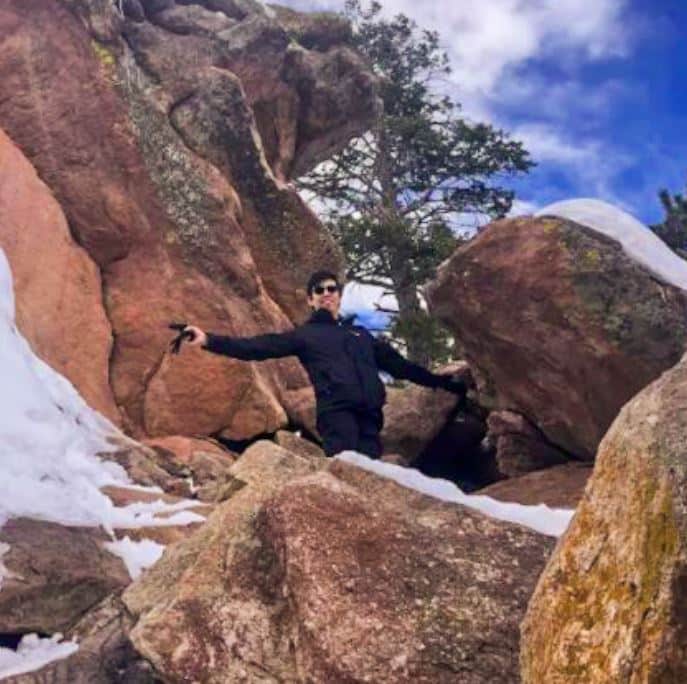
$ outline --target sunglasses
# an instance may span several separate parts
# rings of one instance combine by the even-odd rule
[[[330,285],[326,286],[317,286],[313,288],[313,292],[318,295],[322,295],[326,292],[332,294],[339,291],[338,285]]]

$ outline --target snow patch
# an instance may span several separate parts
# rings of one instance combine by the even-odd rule
[[[580,198],[558,202],[543,208],[536,213],[536,217],[553,216],[570,220],[590,228],[620,242],[626,254],[643,266],[658,279],[687,291],[687,260],[682,259],[648,228],[628,213],[608,203],[595,199]]]
[[[16,651],[5,648],[0,648],[0,679],[37,670],[52,662],[66,658],[78,650],[78,645],[71,641],[61,643],[62,635],[58,633],[49,638],[40,638],[35,634],[28,634],[23,637]]]
[[[10,549],[10,547],[8,544],[0,542],[0,590],[2,587],[3,579],[11,576],[11,574],[4,564],[2,558]]]
[[[396,482],[401,485],[442,501],[464,505],[494,518],[523,525],[548,536],[558,537],[566,530],[574,514],[574,510],[564,509],[553,509],[543,504],[534,506],[499,501],[485,495],[466,495],[452,481],[436,478],[431,478],[414,469],[376,460],[354,451],[343,451],[336,458]]]
[[[30,346],[17,329],[14,322],[15,310],[11,271],[4,253],[0,248],[0,377],[4,380],[0,398],[0,527],[11,517],[25,517],[57,522],[66,525],[101,526],[112,535],[114,527],[139,527],[143,525],[176,525],[203,520],[202,516],[189,512],[181,512],[168,518],[156,519],[155,513],[175,512],[196,504],[190,501],[181,505],[170,506],[161,502],[148,507],[136,505],[119,508],[99,489],[107,485],[130,486],[127,472],[117,464],[103,460],[97,454],[117,450],[116,444],[130,441],[109,421],[88,406],[70,382],[33,354]]]
[[[137,579],[145,568],[147,569],[157,562],[162,555],[165,547],[151,540],[146,539],[138,541],[133,541],[127,535],[124,538],[113,542],[106,543],[105,546],[110,552],[122,558],[133,581]]]

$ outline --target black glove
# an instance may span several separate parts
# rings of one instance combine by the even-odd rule
[[[187,323],[171,323],[168,327],[173,330],[177,330],[179,334],[171,341],[169,347],[172,354],[179,354],[181,346],[184,340],[192,341],[195,337],[194,331],[186,331]]]
[[[437,386],[447,391],[464,398],[467,392],[467,386],[465,382],[461,380],[455,380],[452,375],[439,375]]]

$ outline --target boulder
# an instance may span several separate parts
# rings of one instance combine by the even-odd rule
[[[523,623],[522,676],[525,683],[687,682],[687,528],[685,435],[687,431],[687,356],[622,408],[601,444],[593,472],[574,518],[541,577]]]
[[[183,35],[190,34],[210,35],[229,29],[235,25],[236,21],[219,12],[213,12],[197,5],[173,6],[151,15],[151,21],[167,31]]]
[[[0,546],[4,551],[1,559],[4,570],[0,575],[0,633],[32,633],[51,634],[65,631],[76,623],[89,609],[111,593],[123,589],[131,580],[122,560],[106,551],[102,545],[109,540],[105,533],[95,528],[67,527],[56,523],[22,518],[9,520],[0,530]]]
[[[123,600],[138,622],[130,634],[135,647],[165,680],[217,682],[235,681],[466,682],[516,681],[517,675],[518,626],[536,578],[553,544],[550,539],[516,525],[499,522],[458,506],[449,505],[405,489],[392,482],[340,461],[324,461],[329,472],[315,469],[310,461],[268,442],[259,442],[246,451],[232,469],[242,485],[193,536],[169,549],[155,566],[125,591]]]
[[[415,459],[448,422],[458,403],[456,395],[443,390],[428,388],[416,385],[410,385],[403,388],[387,387],[387,402],[384,408],[384,426],[381,436],[385,451],[401,455],[407,465]],[[445,373],[452,372],[459,377],[463,375],[470,376],[466,363],[444,369]]]
[[[127,636],[133,622],[120,600],[111,594],[88,612],[64,637],[78,641],[78,651],[65,659],[55,661],[37,670],[2,679],[4,684],[120,684],[159,684],[152,667],[136,652]]]
[[[294,360],[251,365],[199,352],[168,356],[169,321],[189,321],[214,332],[244,336],[289,329],[307,315],[303,283],[309,272],[324,266],[340,271],[341,253],[287,180],[293,167],[303,169],[365,129],[378,108],[374,77],[345,45],[309,56],[307,49],[295,63],[285,30],[259,4],[241,0],[188,3],[188,19],[201,23],[208,15],[192,7],[223,13],[216,24],[181,36],[153,22],[174,5],[157,0],[129,3],[123,15],[115,3],[98,0],[10,0],[0,6],[0,78],[13,98],[0,100],[0,124],[25,153],[61,204],[75,239],[101,270],[101,298],[115,338],[111,352],[104,339],[92,358],[109,358],[110,385],[127,431],[138,438],[182,434],[221,434],[239,440],[286,426],[283,395],[308,386],[307,377]]]
[[[116,424],[121,422],[108,380],[108,366],[112,343],[112,332],[103,306],[101,278],[98,269],[86,251],[75,242],[61,208],[46,185],[40,180],[31,164],[4,132],[0,129],[0,168],[4,170],[0,178],[0,246],[8,259],[13,275],[17,325],[36,355],[75,385],[89,404]]]
[[[544,504],[552,508],[561,508],[572,509],[576,508],[583,495],[585,487],[593,468],[589,463],[569,463],[552,466],[525,474],[508,478],[482,488],[477,493],[503,501],[529,505]]]
[[[181,436],[172,436],[146,440],[142,443],[155,452],[166,470],[180,477],[192,477],[195,485],[202,485],[224,477],[239,455],[228,450],[212,439],[200,439]]]
[[[137,484],[152,487],[157,487],[169,494],[183,496],[189,496],[191,492],[191,485],[186,478],[191,474],[180,470],[175,466],[169,467],[170,460],[160,455],[158,451],[128,439],[112,437],[109,441],[120,448],[100,454],[102,458],[116,463],[123,467],[131,479]]]
[[[532,471],[568,462],[567,455],[546,440],[537,428],[530,423],[525,417],[512,411],[495,411],[490,413],[487,419],[488,430],[486,438],[490,444],[494,446],[496,463],[499,473],[506,477],[517,477]]]
[[[507,409],[523,414],[555,445],[576,456],[592,460],[600,440],[624,403],[681,357],[687,337],[684,291],[659,281],[623,251],[618,242],[598,232],[565,219],[526,217],[495,222],[458,250],[441,268],[438,278],[427,291],[431,311],[449,326],[462,346],[480,384],[480,401],[494,409]]]
[[[297,43],[308,49],[321,51],[325,51],[329,48],[338,45],[350,43],[352,38],[352,29],[349,21],[340,14],[332,12],[315,12],[303,13],[284,6],[276,5],[270,5],[270,9],[275,13],[278,22]]]
[[[301,437],[295,433],[284,430],[276,433],[275,438],[276,443],[288,451],[294,452],[303,457],[313,459],[317,462],[320,459],[326,458],[324,451],[314,443]]]

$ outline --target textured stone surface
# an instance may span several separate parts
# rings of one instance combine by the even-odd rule
[[[238,456],[211,439],[197,439],[181,436],[172,436],[147,440],[142,443],[153,450],[159,457],[158,462],[168,471],[181,477],[192,476],[195,484],[202,485],[212,480],[222,478],[227,472]]]
[[[120,419],[108,381],[108,365],[112,342],[111,330],[103,307],[100,273],[86,251],[76,244],[71,235],[64,214],[47,187],[38,177],[33,167],[7,136],[0,129],[0,247],[7,257],[12,271],[15,299],[17,326],[32,348],[35,354],[75,385],[89,404],[117,424]]]
[[[431,310],[452,329],[479,381],[481,402],[490,407],[518,411],[535,424],[549,440],[571,454],[591,460],[602,437],[624,403],[680,358],[687,339],[684,292],[662,284],[625,254],[618,243],[587,228],[564,220],[547,218],[520,218],[495,222],[459,250],[444,265],[428,293]]]
[[[387,388],[387,402],[384,408],[384,426],[381,436],[385,452],[402,455],[404,463],[410,464],[445,426],[458,403],[456,395],[447,392],[410,384],[403,389],[391,387]],[[447,372],[453,372],[457,378],[470,373],[466,364],[457,364],[443,370]]]
[[[543,682],[634,683],[687,681],[687,568],[687,455],[684,448],[687,431],[687,356],[624,407],[601,443],[594,471],[575,516],[540,579],[523,624],[522,681],[533,684]]]
[[[79,621],[65,638],[78,640],[79,650],[65,659],[55,661],[35,671],[2,679],[5,684],[161,684],[151,666],[137,654],[127,636],[132,621],[121,601],[114,595],[106,598]]]
[[[0,99],[0,123],[25,153],[61,204],[74,236],[102,271],[102,300],[115,337],[109,365],[110,384],[127,429],[137,437],[177,434],[222,434],[237,440],[286,426],[287,394],[307,386],[307,378],[293,360],[254,365],[198,354],[171,359],[166,352],[170,320],[191,321],[204,328],[226,334],[250,335],[287,329],[305,317],[304,280],[316,267],[340,268],[341,256],[311,211],[285,181],[296,163],[302,168],[364,129],[376,109],[375,80],[344,45],[313,53],[290,42],[285,30],[257,3],[208,1],[177,8],[195,28],[182,35],[154,22],[173,5],[155,0],[128,3],[122,16],[109,0],[7,1],[0,8],[0,80],[13,97]],[[216,25],[204,21],[215,12]]]
[[[168,550],[163,559],[123,594],[126,605],[139,620],[130,635],[134,644],[166,681],[246,681],[455,682],[517,681],[518,626],[536,578],[552,546],[552,540],[518,526],[501,523],[459,507],[438,502],[339,461],[324,461],[330,471],[314,471],[312,462],[264,441],[245,452],[233,468],[237,483],[235,494],[218,507],[208,523],[189,539]]]
[[[586,484],[591,475],[593,466],[587,463],[568,463],[561,465],[553,466],[497,482],[479,490],[479,495],[487,495],[499,500],[529,505],[547,504],[549,507],[575,509],[583,495]]]
[[[0,545],[10,545],[1,558],[6,570],[0,593],[0,633],[31,633],[51,634],[64,631],[71,627],[93,606],[110,593],[124,588],[131,580],[122,560],[103,549],[103,543],[110,540],[105,533],[95,528],[66,527],[55,523],[21,518],[9,520],[0,530]]]
[[[293,432],[285,431],[278,431],[275,436],[276,443],[288,451],[295,452],[301,456],[316,460],[326,458],[324,451],[318,446],[312,442],[300,437]]]
[[[521,415],[511,411],[496,411],[490,413],[487,419],[488,430],[486,437],[490,444],[494,446],[496,463],[500,474],[507,477],[517,477],[532,471],[564,463],[568,461],[567,455],[559,449],[547,442],[543,435],[525,418]]]

